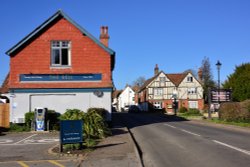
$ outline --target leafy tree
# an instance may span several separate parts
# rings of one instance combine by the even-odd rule
[[[223,85],[224,88],[233,90],[232,96],[234,101],[243,101],[247,99],[250,99],[250,63],[244,63],[239,66],[236,66],[236,68],[233,74],[229,75],[228,78]]]
[[[137,86],[141,87],[145,82],[146,80],[144,76],[142,76],[138,77],[135,81],[132,82],[132,87]]]
[[[208,101],[208,88],[211,87],[215,87],[215,83],[213,79],[213,76],[211,70],[210,62],[208,57],[204,57],[204,60],[203,58],[201,67],[202,73],[202,81],[204,93],[204,99],[207,104]]]

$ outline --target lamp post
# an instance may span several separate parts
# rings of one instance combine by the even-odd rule
[[[173,94],[172,97],[174,101],[173,101],[174,115],[178,114],[177,113],[177,91],[175,90],[173,90]]]
[[[217,66],[218,76],[218,85],[217,89],[218,93],[218,106],[219,108],[220,98],[220,71],[221,65],[222,65],[220,61],[218,60],[216,64],[215,65]],[[219,119],[220,117],[220,112],[219,114]]]

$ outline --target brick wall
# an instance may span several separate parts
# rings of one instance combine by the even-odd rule
[[[11,55],[10,64],[10,74],[9,87],[12,88],[68,88],[101,87],[112,87],[111,58],[108,52],[103,49],[88,37],[83,35],[77,28],[66,20],[62,18],[57,21],[54,25],[50,27],[44,32],[38,36],[31,42],[14,55]],[[65,73],[69,74],[88,73],[102,73],[102,82],[84,82],[50,83],[19,83],[19,74],[65,74]],[[67,40],[71,41],[71,68],[59,69],[54,68],[50,67],[51,61],[51,47],[50,45],[52,40]]]

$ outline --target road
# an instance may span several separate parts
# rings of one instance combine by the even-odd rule
[[[136,140],[141,150],[144,164],[147,167],[153,166],[158,167],[174,166],[183,167],[201,167],[199,166],[208,167],[219,167],[224,166],[229,167],[250,166],[250,130],[241,130],[211,125],[208,123],[204,124],[193,121],[186,121],[173,116],[166,116],[162,114],[132,114],[120,113],[119,117],[128,127]]]

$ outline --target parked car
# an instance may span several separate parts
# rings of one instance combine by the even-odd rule
[[[139,107],[135,105],[131,105],[129,108],[129,111],[127,112],[136,113],[140,111]]]
[[[125,107],[124,105],[123,111],[128,112],[129,111],[129,107],[131,106],[127,105]]]

